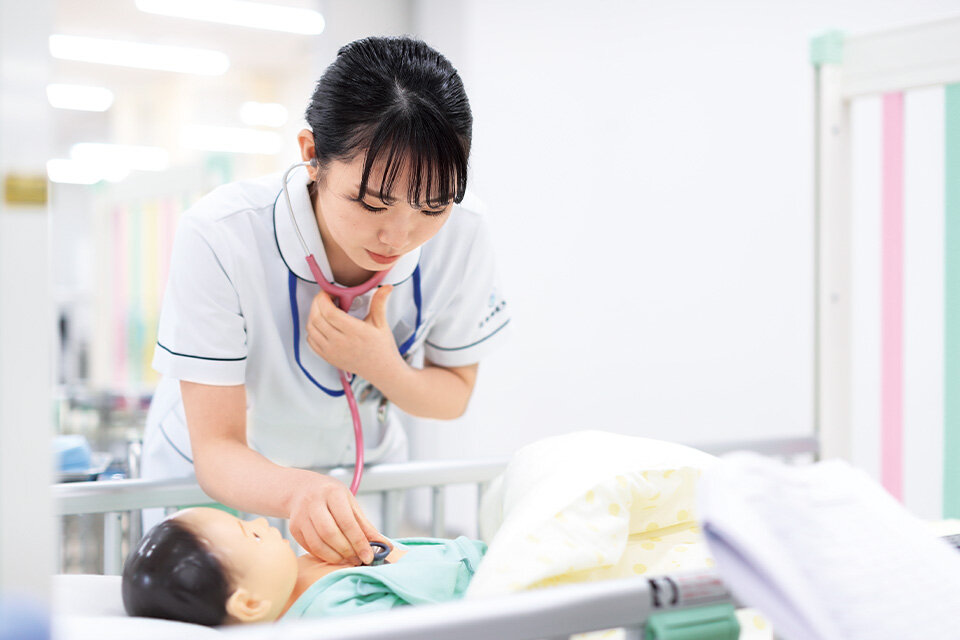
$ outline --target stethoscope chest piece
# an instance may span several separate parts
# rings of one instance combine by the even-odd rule
[[[372,562],[367,566],[378,566],[386,563],[385,561],[391,550],[387,544],[379,542],[370,542],[371,547],[375,549],[379,549],[379,551],[375,551],[374,558]]]

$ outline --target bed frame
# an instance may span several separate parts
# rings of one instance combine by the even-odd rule
[[[947,462],[960,458],[960,398],[955,390],[960,381],[960,261],[949,256],[960,251],[960,83],[960,14],[943,19],[852,36],[834,30],[812,40],[810,51],[815,77],[815,122],[814,243],[815,250],[814,411],[815,429],[825,457],[853,458],[853,308],[853,247],[851,105],[855,99],[871,96],[883,97],[882,194],[882,245],[881,342],[881,401],[879,426],[881,481],[891,494],[902,499],[903,477],[904,244],[903,94],[912,89],[945,86],[945,154],[943,168],[923,166],[924,170],[945,171],[945,255],[943,379],[948,390],[943,399],[944,500],[942,517],[960,517],[960,467]]]
[[[699,572],[566,586],[481,600],[470,600],[341,620],[308,621],[284,623],[280,629],[263,627],[230,631],[251,640],[278,637],[316,640],[338,638],[357,640],[423,638],[459,640],[469,639],[530,640],[536,638],[566,638],[575,633],[618,627],[627,629],[627,640],[638,640],[649,626],[654,638],[670,638],[671,629],[696,627],[704,638],[725,638],[734,602],[715,571]],[[57,515],[104,514],[104,574],[118,574],[122,566],[123,517],[135,518],[140,509],[212,503],[193,480],[119,480],[55,485],[53,492]],[[384,534],[391,535],[397,528],[396,499],[404,490],[427,487],[432,493],[431,536],[443,537],[446,527],[445,508],[446,487],[453,485],[476,485],[477,507],[488,483],[507,467],[505,460],[419,462],[375,465],[366,470],[359,494],[382,494],[384,507]],[[696,447],[716,455],[746,449],[791,460],[817,457],[817,442],[813,437],[734,442]],[[350,481],[351,469],[341,468],[324,471],[346,483]]]

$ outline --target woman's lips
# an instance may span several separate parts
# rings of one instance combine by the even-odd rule
[[[369,256],[376,262],[380,264],[390,264],[396,261],[400,257],[399,255],[393,256],[386,256],[372,252],[373,251],[366,250]]]

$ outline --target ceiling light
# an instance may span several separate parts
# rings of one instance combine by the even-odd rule
[[[202,75],[220,75],[229,68],[229,58],[224,54],[217,51],[180,47],[55,34],[49,37],[49,49],[53,57],[62,59],[130,67],[187,73]]]
[[[86,163],[68,159],[51,159],[46,164],[47,173],[50,181],[57,183],[89,185],[95,184],[106,177],[100,168]]]
[[[323,17],[318,11],[240,0],[137,0],[136,5],[140,10],[149,13],[232,25],[310,35],[320,34],[324,30],[325,22]]]
[[[216,126],[193,125],[185,128],[181,133],[180,144],[185,147],[198,150],[237,153],[266,154],[278,154],[282,147],[282,139],[278,133],[250,129]]]
[[[243,123],[250,126],[282,127],[288,120],[287,110],[282,104],[272,103],[246,102],[240,107],[240,118]]]
[[[51,84],[46,87],[46,91],[49,103],[56,108],[86,111],[102,112],[107,110],[113,104],[114,96],[110,90],[101,87],[63,84]]]
[[[163,148],[143,146],[96,143],[79,143],[72,146],[70,153],[71,159],[92,165],[114,169],[120,168],[127,172],[132,170],[147,171],[162,171],[167,169],[169,164],[167,151]]]

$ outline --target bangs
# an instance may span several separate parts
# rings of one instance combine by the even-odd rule
[[[358,140],[356,148],[367,149],[360,185],[359,197],[363,198],[370,187],[371,172],[375,174],[374,187],[379,176],[379,193],[386,204],[397,201],[394,191],[399,176],[406,170],[409,181],[406,198],[412,207],[440,208],[451,202],[460,203],[466,194],[468,146],[442,118],[430,117],[429,112],[416,114],[401,108],[390,112],[376,125],[367,140]]]

